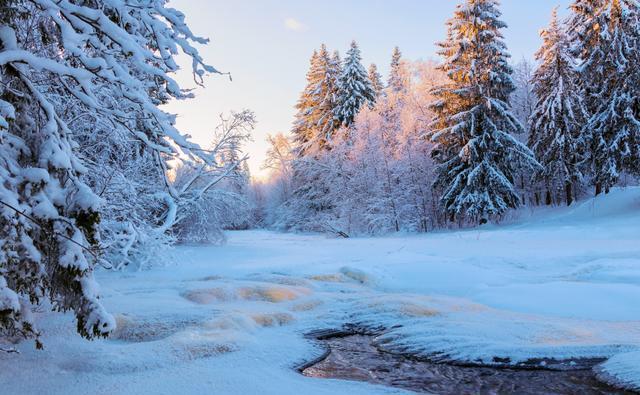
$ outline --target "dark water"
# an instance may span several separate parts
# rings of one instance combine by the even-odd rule
[[[423,361],[380,351],[373,343],[374,336],[357,334],[353,335],[333,337],[329,336],[320,337],[318,340],[328,347],[327,352],[322,358],[301,368],[302,373],[307,376],[326,378],[362,381],[427,393],[440,394],[516,394],[520,395],[533,394],[574,394],[578,395],[603,394],[628,394],[597,381],[591,369],[565,371],[545,370],[518,370],[483,367],[464,367]]]

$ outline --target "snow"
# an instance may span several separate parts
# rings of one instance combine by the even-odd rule
[[[49,314],[42,332],[45,351],[35,351],[30,343],[19,344],[20,354],[0,354],[0,388],[13,388],[17,393],[36,394],[47,388],[49,393],[81,394],[91,385],[95,393],[308,393],[313,394],[358,393],[402,393],[394,389],[359,383],[309,378],[296,373],[294,367],[321,354],[319,347],[303,337],[307,331],[355,323],[392,328],[379,338],[385,348],[438,356],[445,360],[491,363],[518,363],[534,358],[566,359],[585,357],[612,358],[598,368],[602,377],[640,389],[640,240],[640,188],[627,188],[569,208],[559,208],[531,214],[522,209],[520,218],[510,225],[488,226],[479,229],[377,238],[330,239],[322,236],[284,234],[265,231],[230,232],[225,247],[180,246],[171,253],[174,264],[134,273],[104,271],[95,274],[102,289],[102,304],[117,317],[118,328],[111,339],[88,342],[76,335],[71,315]]]
[[[600,378],[605,381],[618,386],[632,390],[640,388],[640,352],[636,351],[637,352],[622,353],[614,356],[602,365],[600,369],[601,374]]]

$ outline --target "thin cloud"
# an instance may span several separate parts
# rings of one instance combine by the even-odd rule
[[[296,19],[291,17],[284,19],[284,24],[285,28],[292,31],[301,32],[308,30],[308,27],[304,24]]]

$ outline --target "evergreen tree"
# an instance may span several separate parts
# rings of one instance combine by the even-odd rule
[[[640,73],[637,66],[640,59],[640,32],[638,22],[639,5],[636,1],[622,0],[579,0],[572,5],[573,14],[570,25],[577,54],[582,61],[580,78],[583,83],[583,92],[590,114],[590,118],[584,129],[589,136],[591,170],[596,194],[609,191],[617,182],[622,172],[639,172],[638,160],[640,156],[638,146],[640,135]]]
[[[333,114],[337,104],[337,79],[340,73],[340,60],[339,55],[336,51],[332,57],[328,52],[326,47],[323,43],[319,51],[314,51],[310,63],[310,68],[307,74],[307,84],[301,95],[296,107],[297,111],[292,132],[294,139],[295,149],[299,157],[317,153],[326,147],[326,143],[330,139],[333,132],[340,126]]]
[[[293,141],[296,147],[296,154],[300,156],[304,155],[311,142],[315,136],[315,126],[312,120],[312,115],[314,110],[318,105],[317,98],[315,94],[315,90],[321,79],[321,74],[319,56],[318,52],[314,50],[310,62],[310,67],[307,73],[307,83],[295,107],[297,111],[294,122],[292,131],[293,137]]]
[[[554,10],[550,26],[541,32],[543,43],[535,58],[541,63],[534,75],[533,81],[535,94],[538,98],[531,120],[529,145],[544,168],[536,174],[536,178],[542,181],[546,189],[546,204],[552,204],[552,196],[558,190],[564,190],[565,200],[569,206],[575,198],[574,188],[582,179],[581,166],[583,159],[584,148],[580,137],[580,131],[587,116],[577,84],[577,73],[574,66],[574,60],[570,53],[570,43],[565,31],[558,23],[556,10]]]
[[[318,64],[319,80],[317,81],[313,90],[313,102],[318,104],[312,109],[311,114],[312,127],[314,128],[314,135],[312,151],[317,152],[322,149],[326,149],[333,132],[339,127],[339,123],[334,116],[338,98],[338,89],[337,80],[341,71],[339,54],[335,51],[332,57],[330,56],[324,43],[318,53]]]
[[[433,154],[438,163],[436,185],[443,190],[442,202],[446,212],[452,220],[457,216],[484,223],[492,216],[499,215],[508,209],[517,207],[520,201],[513,184],[517,172],[539,168],[530,150],[514,138],[511,133],[523,133],[523,127],[511,111],[507,100],[515,87],[511,78],[512,70],[507,61],[509,57],[501,31],[507,25],[500,20],[497,0],[469,0],[457,7],[454,18],[448,22],[448,40],[441,44],[441,54],[446,58],[442,68],[449,76],[449,83],[433,92],[440,99],[432,106],[437,116],[434,124],[435,130],[429,134],[435,143]]]
[[[378,99],[383,92],[384,88],[384,85],[382,81],[382,77],[378,70],[376,64],[372,63],[369,68],[368,73],[369,78],[376,100]]]
[[[291,163],[292,173],[291,184],[293,191],[289,200],[282,207],[282,220],[280,226],[288,229],[311,230],[317,226],[313,219],[321,218],[331,207],[327,199],[327,191],[326,180],[323,171],[324,166],[321,162],[330,146],[330,142],[334,132],[339,128],[340,123],[335,115],[338,97],[338,78],[341,72],[340,58],[337,51],[331,57],[324,44],[312,57],[310,70],[307,75],[307,86],[303,92],[297,106],[298,112],[293,130],[294,138],[294,148],[296,159]]]
[[[348,127],[352,124],[362,105],[374,103],[376,95],[366,71],[362,65],[360,51],[355,41],[352,41],[350,49],[347,53],[342,72],[338,80],[338,99],[334,114],[339,123]]]
[[[390,90],[394,92],[398,92],[402,91],[405,87],[402,66],[402,55],[400,51],[399,47],[395,46],[393,51],[392,56],[390,71],[388,82],[388,86]]]

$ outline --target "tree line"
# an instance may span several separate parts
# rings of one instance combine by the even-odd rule
[[[312,55],[306,85],[296,106],[297,114],[289,141],[283,135],[272,137],[270,166],[277,164],[269,202],[262,215],[268,224],[286,230],[371,234],[399,231],[425,231],[450,226],[469,226],[499,220],[521,205],[573,204],[578,198],[609,192],[613,186],[637,182],[640,169],[640,72],[636,66],[640,60],[640,7],[635,0],[577,0],[571,5],[569,18],[560,22],[554,9],[549,26],[541,32],[543,44],[536,54],[536,67],[525,61],[513,68],[502,33],[506,27],[496,0],[466,0],[456,8],[454,15],[447,23],[447,38],[438,44],[441,63],[404,61],[397,47],[392,54],[390,75],[384,85],[374,64],[365,72],[357,44],[353,42],[343,62],[337,52],[331,54],[324,45]]]

